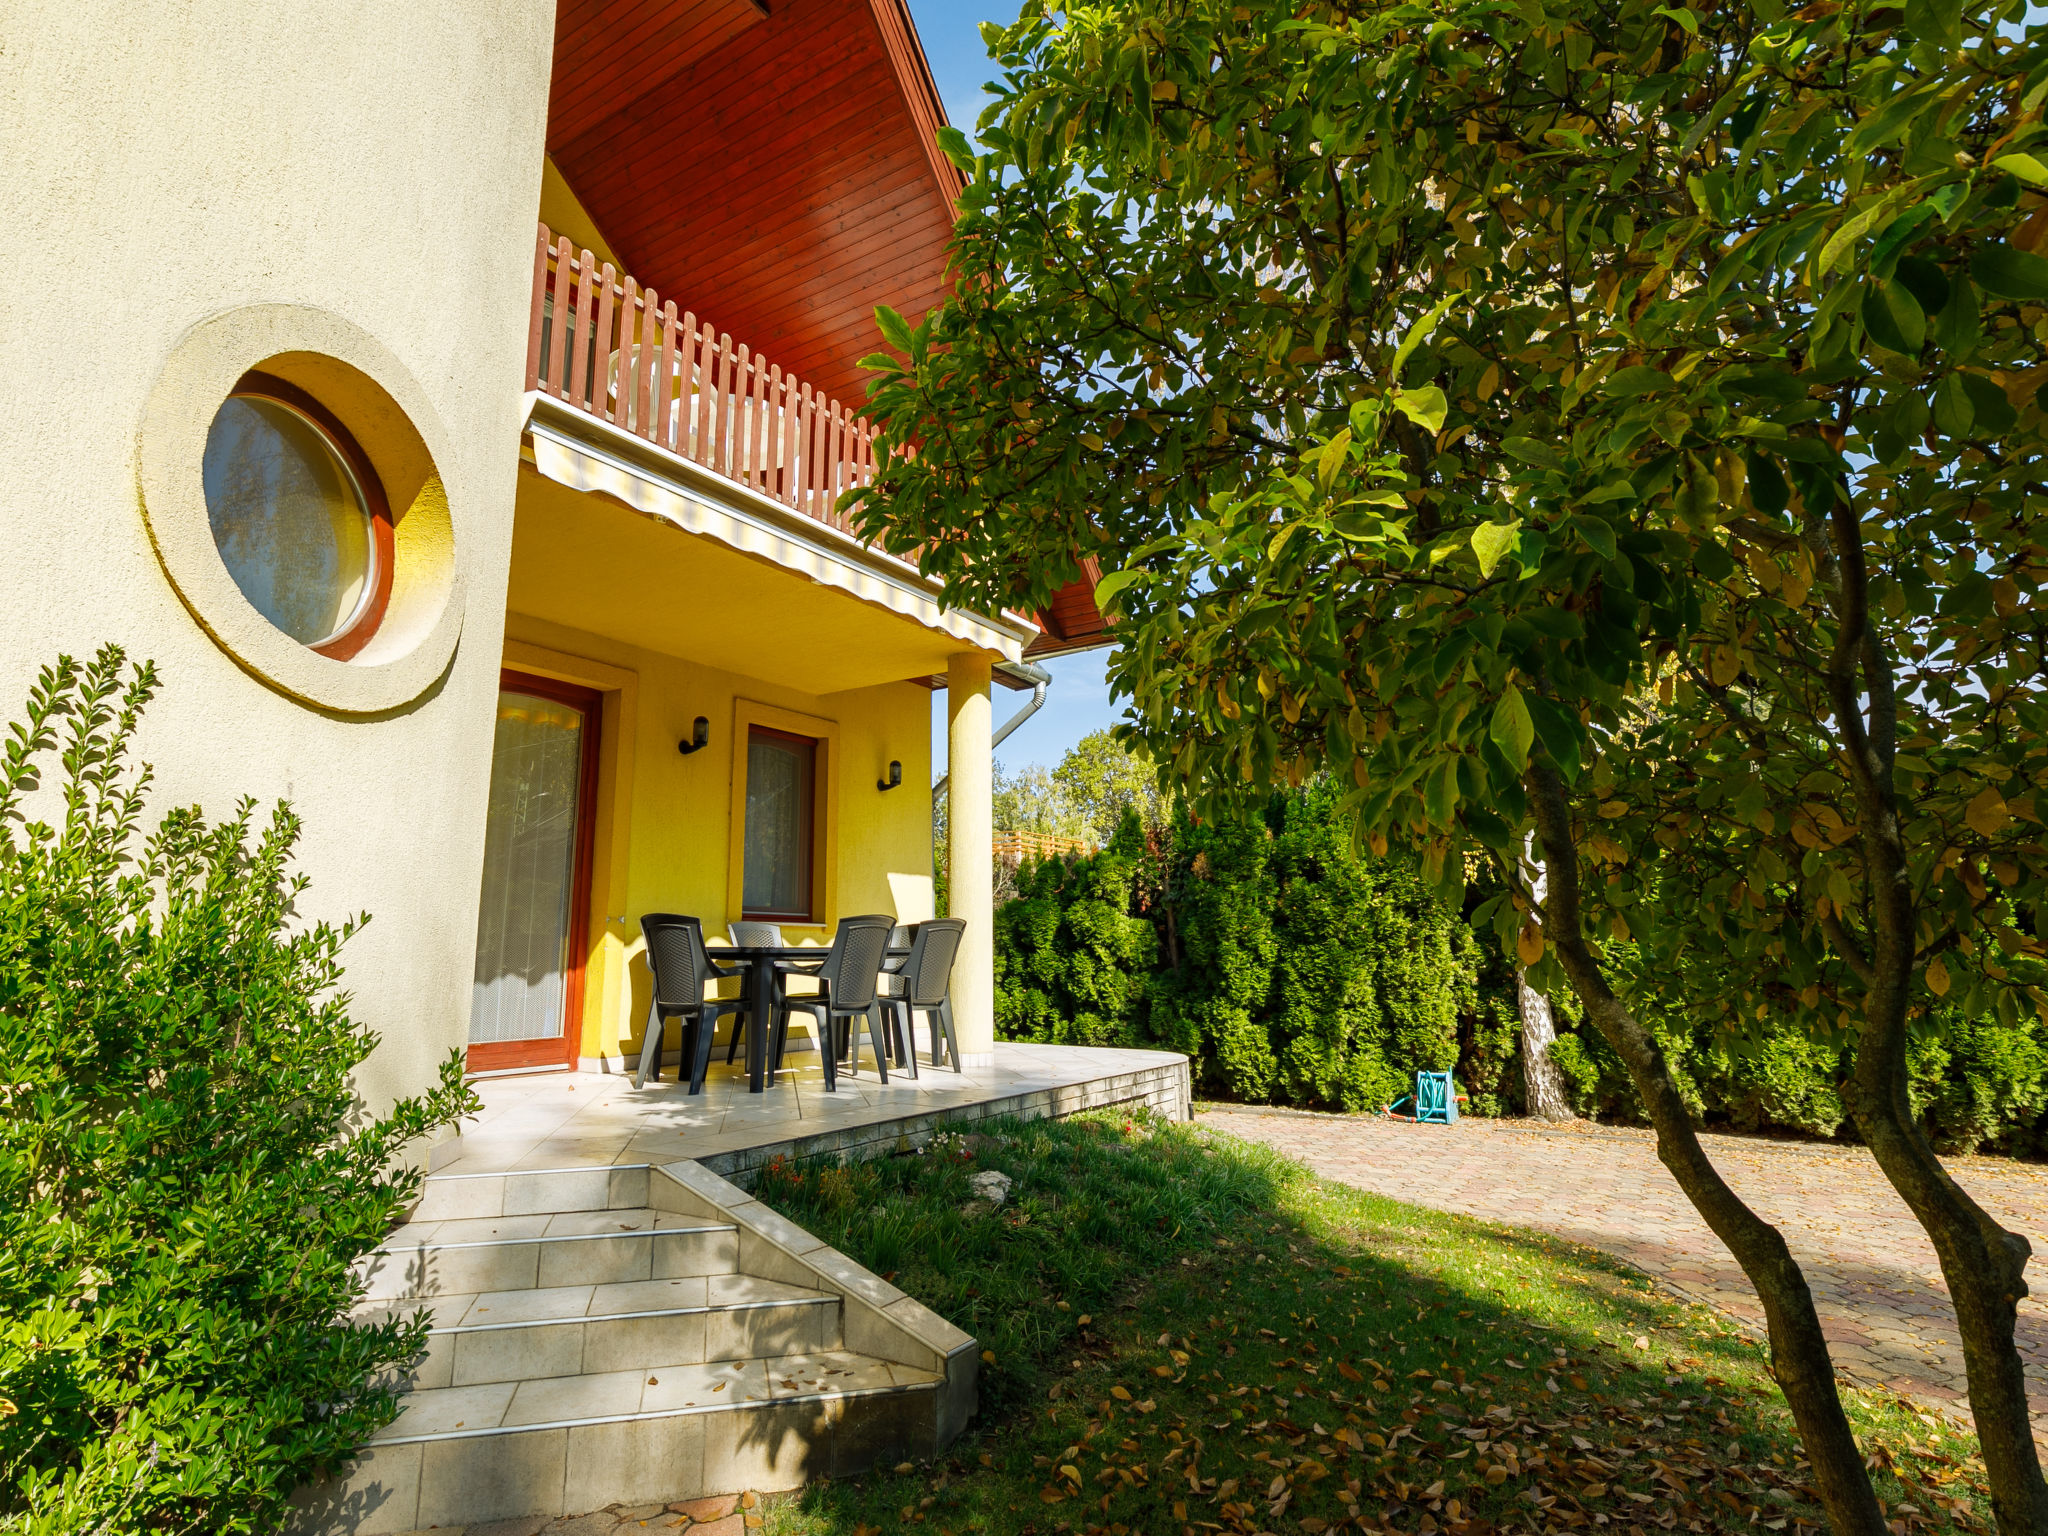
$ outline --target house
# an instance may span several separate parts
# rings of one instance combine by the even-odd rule
[[[382,1038],[357,1084],[372,1107],[423,1087],[453,1050],[503,1098],[591,1086],[582,1102],[623,1105],[651,994],[637,920],[652,910],[698,914],[712,939],[746,918],[822,943],[847,914],[932,915],[931,700],[946,692],[952,914],[968,920],[952,990],[969,1072],[993,1061],[989,779],[994,700],[1044,680],[1033,660],[1100,638],[1085,585],[1040,614],[953,611],[915,567],[858,538],[838,503],[875,465],[859,369],[880,303],[916,317],[943,297],[956,172],[936,143],[942,115],[904,0],[519,0],[284,6],[241,0],[177,7],[21,0],[0,84],[19,266],[0,305],[4,681],[18,699],[40,663],[113,640],[158,665],[164,688],[138,739],[165,804],[289,799],[303,815],[307,916],[373,915],[346,953],[356,1015]],[[697,1156],[674,1086],[660,1090],[679,1171],[592,1153],[573,1168],[487,1166],[476,1145],[441,1148],[418,1242],[394,1245],[374,1292],[393,1304],[508,1289],[688,1278],[705,1296],[683,1311],[541,1319],[524,1334],[445,1329],[419,1391],[584,1391],[598,1355],[644,1368],[634,1343],[690,1314],[700,1360],[850,1350],[884,1407],[855,1414],[856,1391],[798,1392],[773,1425],[691,1419],[680,1408],[526,1417],[487,1443],[479,1409],[380,1447],[319,1517],[366,1532],[577,1506],[577,1499],[806,1475],[944,1441],[972,1406],[972,1349],[874,1278],[780,1230]],[[1185,1066],[1166,1059],[1048,1077],[1057,1090],[1185,1104]],[[748,1335],[720,1356],[705,1328]]]
[[[955,991],[966,1054],[990,1051],[989,928],[969,893],[985,888],[991,689],[1028,688],[1061,619],[948,611],[914,567],[852,534],[838,496],[872,475],[872,432],[858,413],[877,303],[917,315],[942,298],[956,171],[935,142],[943,116],[906,8],[895,0],[632,0],[278,11],[238,1],[187,14],[55,6],[8,72],[12,206],[42,275],[15,286],[2,321],[10,358],[7,646],[17,695],[40,660],[112,639],[159,664],[166,686],[141,742],[167,796],[223,807],[239,794],[290,798],[304,814],[313,911],[374,915],[349,958],[358,1009],[385,1040],[364,1081],[373,1102],[412,1088],[456,1045],[478,1071],[617,1066],[641,1032],[649,981],[633,958],[643,911],[698,913],[714,938],[742,916],[777,921],[795,943],[858,911],[930,916],[930,698],[945,689],[966,940]]]

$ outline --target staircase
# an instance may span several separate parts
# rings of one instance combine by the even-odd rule
[[[876,1463],[931,1458],[955,1436],[974,1407],[975,1341],[696,1163],[431,1177],[411,1218],[370,1261],[364,1315],[425,1309],[433,1318],[427,1351],[411,1373],[402,1411],[345,1478],[301,1491],[299,1529],[364,1536],[798,1485],[816,1475],[848,1476]]]

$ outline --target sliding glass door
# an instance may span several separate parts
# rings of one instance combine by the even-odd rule
[[[590,848],[601,697],[596,691],[506,670],[502,675],[495,732],[470,1031],[469,1064],[473,1072],[572,1064],[577,1054],[590,891]]]

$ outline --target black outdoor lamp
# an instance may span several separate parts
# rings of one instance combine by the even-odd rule
[[[684,755],[689,755],[706,747],[709,739],[709,720],[703,716],[698,716],[694,720],[690,739],[678,743],[678,751]]]
[[[878,790],[887,791],[900,786],[902,782],[902,766],[900,761],[892,760],[888,766],[888,775],[886,779],[878,781]]]

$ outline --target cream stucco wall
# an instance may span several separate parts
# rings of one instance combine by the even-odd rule
[[[837,916],[883,911],[913,922],[930,916],[931,826],[930,692],[905,681],[819,694],[515,612],[507,622],[505,665],[600,689],[606,694],[589,931],[581,1058],[619,1058],[621,1043],[639,1041],[651,980],[639,954],[639,915],[670,910],[700,916],[714,942],[734,916],[730,894],[739,834],[733,813],[735,718],[756,705],[831,727],[832,840],[820,926],[783,925],[790,942],[827,941]],[[686,756],[676,748],[700,714],[711,724],[709,746]],[[902,762],[903,786],[886,792],[876,787],[891,759]]]
[[[164,687],[139,740],[158,777],[157,805],[193,801],[224,814],[238,795],[291,798],[304,815],[309,915],[373,914],[346,956],[359,1015],[385,1038],[360,1080],[373,1104],[428,1082],[435,1062],[464,1041],[517,457],[533,223],[539,196],[554,6],[550,0],[354,0],[348,5],[282,5],[255,0],[150,7],[107,0],[11,0],[0,67],[0,190],[17,267],[0,292],[0,709],[11,715],[36,667],[59,650],[85,654],[108,639],[158,663]],[[327,318],[367,338],[405,385],[390,392],[432,419],[416,422],[444,485],[464,603],[451,664],[406,703],[368,716],[315,708],[254,677],[211,640],[166,579],[138,506],[144,407],[179,347],[213,318],[254,306]]]

